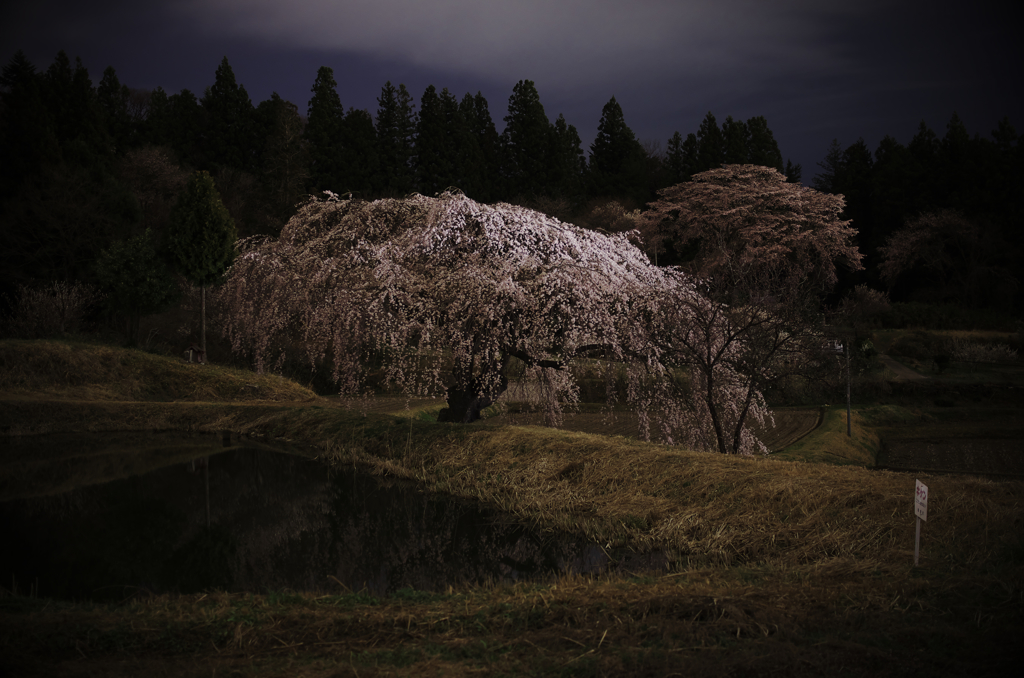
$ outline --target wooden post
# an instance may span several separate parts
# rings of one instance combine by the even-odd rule
[[[920,544],[921,522],[921,518],[917,515],[916,520],[915,546],[914,553],[914,566],[918,566],[919,562],[919,548]]]
[[[206,525],[209,530],[211,521],[210,520],[210,509],[209,486],[209,457],[206,457],[203,463],[206,506]]]
[[[915,504],[916,526],[915,542],[914,565],[917,566],[919,562],[919,552],[921,525],[922,520],[927,521],[927,510],[928,488],[920,480],[916,480],[915,491]]]
[[[852,388],[851,383],[852,380],[850,364],[850,355],[849,342],[847,341],[845,346],[846,350],[847,366],[846,364],[847,378],[847,390],[846,394],[847,406],[847,436],[852,438],[852,423],[851,400],[851,392]]]

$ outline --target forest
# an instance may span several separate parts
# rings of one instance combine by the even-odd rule
[[[6,314],[19,292],[53,284],[87,283],[107,294],[108,312],[138,316],[140,309],[158,308],[174,295],[158,293],[114,307],[112,261],[135,257],[155,270],[166,264],[171,275],[169,220],[193,171],[209,174],[239,236],[277,236],[307,195],[323,192],[369,200],[418,193],[434,197],[452,186],[477,202],[519,204],[581,227],[611,233],[631,229],[665,189],[689,182],[694,175],[730,164],[762,165],[779,171],[791,182],[801,182],[803,169],[784,159],[764,116],[718,122],[710,111],[695,132],[674,135],[664,144],[640,141],[627,124],[621,107],[613,96],[602,109],[597,136],[586,153],[575,127],[561,115],[552,121],[532,80],[520,80],[513,89],[501,133],[482,93],[457,95],[430,85],[417,101],[404,85],[383,84],[375,112],[344,107],[331,67],[316,72],[306,110],[276,94],[255,106],[224,57],[204,93],[133,89],[108,66],[95,86],[84,63],[61,52],[45,70],[39,70],[19,50],[3,68],[0,87],[0,292]],[[906,146],[887,135],[873,152],[861,138],[847,146],[833,140],[809,184],[819,192],[844,197],[843,218],[851,221],[863,260],[862,269],[841,271],[830,302],[861,284],[888,293],[891,299],[1015,314],[1020,311],[1022,238],[1019,187],[1024,176],[1024,151],[1014,128],[1003,118],[989,136],[971,135],[955,112],[941,137],[923,123]],[[686,265],[693,250],[661,233],[644,233],[665,248],[647,253],[660,265]]]

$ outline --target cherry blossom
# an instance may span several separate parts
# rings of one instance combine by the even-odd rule
[[[439,420],[470,422],[508,388],[511,364],[518,360],[551,425],[559,423],[564,407],[574,405],[579,395],[574,376],[583,363],[603,365],[610,375],[623,368],[628,374],[627,393],[608,392],[610,405],[622,398],[640,413],[642,435],[701,449],[721,449],[713,430],[716,423],[732,431],[739,421],[738,444],[726,450],[746,453],[763,448],[737,417],[760,420],[769,414],[763,400],[729,360],[720,360],[706,370],[695,369],[691,354],[679,348],[684,336],[709,342],[709,350],[730,354],[743,350],[739,341],[720,346],[729,321],[724,316],[693,328],[693,311],[711,303],[698,292],[696,280],[677,270],[654,267],[634,243],[636,232],[607,235],[575,227],[533,210],[507,204],[483,205],[451,190],[434,199],[420,195],[373,201],[309,198],[276,238],[243,239],[222,294],[226,327],[235,351],[248,355],[259,370],[278,367],[289,353],[301,352],[312,365],[329,366],[342,394],[360,394],[370,369],[379,369],[387,385],[411,394],[445,396],[448,403]],[[699,385],[713,381],[714,417]]]

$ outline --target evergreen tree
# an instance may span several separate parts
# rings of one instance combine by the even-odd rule
[[[404,84],[400,84],[397,89],[388,81],[383,88],[379,98],[376,125],[378,154],[380,162],[380,167],[377,184],[378,190],[388,195],[403,196],[412,191],[414,178],[411,163],[415,148],[416,115],[412,98]]]
[[[413,163],[418,191],[431,197],[456,183],[456,160],[457,150],[454,146],[455,131],[447,119],[445,108],[433,85],[429,85],[422,96],[417,119],[415,153]]]
[[[602,196],[628,197],[645,202],[644,151],[631,129],[626,125],[621,107],[613,96],[604,106],[596,137],[592,144],[589,162],[591,189],[591,195]]]
[[[305,138],[308,145],[310,162],[309,185],[311,192],[315,193],[323,190],[342,191],[350,190],[350,187],[342,185],[344,170],[343,145],[344,109],[337,91],[337,85],[331,68],[324,66],[319,68],[312,90],[313,95],[307,109],[308,120],[305,131]]]
[[[210,155],[202,141],[203,132],[206,126],[206,113],[196,96],[188,89],[184,89],[168,98],[168,118],[166,128],[166,134],[173,149],[182,163],[196,167],[203,166]]]
[[[780,172],[783,172],[783,158],[777,143],[769,127],[766,119],[761,115],[748,119],[746,126],[749,134],[748,151],[748,163],[756,165],[770,167]]]
[[[308,151],[303,139],[303,124],[296,105],[283,99],[274,91],[269,100],[260,103],[257,109],[262,141],[259,163],[260,177],[264,196],[272,213],[279,219],[287,219],[295,204],[301,199],[308,176]]]
[[[722,126],[722,131],[725,154],[725,162],[729,164],[747,164],[750,156],[750,133],[746,124],[742,121],[737,121],[728,115]]]
[[[683,143],[682,148],[682,153],[684,173],[684,181],[689,181],[694,174],[698,173],[699,151],[699,142],[695,133],[689,133]]]
[[[875,234],[875,221],[872,212],[872,186],[873,160],[872,155],[864,140],[860,138],[844,150],[842,166],[843,171],[839,178],[838,192],[846,198],[846,205],[843,214],[845,218],[850,219],[858,230],[858,241],[863,252],[878,244]]]
[[[448,155],[452,170],[449,184],[443,188],[456,187],[466,192],[462,187],[470,185],[470,178],[479,155],[479,150],[475,139],[471,132],[468,121],[464,115],[460,103],[446,87],[440,94],[440,106],[443,114],[447,138],[449,142]]]
[[[111,139],[104,126],[101,111],[87,70],[78,58],[73,69],[65,52],[60,51],[43,78],[44,101],[54,123],[54,129],[64,160],[80,166],[98,166],[113,160]]]
[[[114,67],[108,67],[104,72],[103,77],[97,89],[98,102],[103,112],[104,123],[107,131],[112,137],[118,153],[123,154],[127,151],[132,142],[134,134],[133,123],[129,110],[129,102],[131,95],[129,88],[119,82]]]
[[[514,87],[508,106],[508,114],[504,119],[506,126],[501,136],[502,160],[502,174],[506,182],[507,195],[516,198],[528,198],[544,195],[548,193],[550,164],[549,154],[551,135],[551,126],[532,80],[520,80]]]
[[[500,160],[501,152],[500,139],[489,111],[488,103],[480,91],[474,97],[467,93],[458,106],[466,125],[469,136],[472,141],[467,147],[466,168],[467,177],[465,193],[480,202],[490,202],[504,196],[500,180]]]
[[[550,184],[552,195],[566,198],[575,206],[581,205],[585,192],[585,180],[587,164],[582,147],[582,142],[575,127],[567,123],[563,115],[560,113],[553,126],[552,174]]]
[[[802,175],[802,168],[799,163],[793,164],[789,158],[786,161],[784,172],[788,182],[793,183],[801,183]]]
[[[669,140],[667,145],[666,160],[666,183],[662,188],[680,183],[690,178],[686,171],[686,163],[683,150],[683,137],[677,130]]]
[[[2,185],[0,191],[0,275],[6,285],[33,280],[78,280],[90,282],[97,253],[116,239],[127,237],[140,214],[136,203],[114,174],[115,164],[111,139],[104,128],[102,112],[85,66],[77,59],[74,68],[64,52],[60,52],[45,73],[38,75],[22,53],[3,69],[3,119],[0,131]]]
[[[874,155],[874,161],[871,177],[872,213],[876,221],[872,242],[862,242],[862,248],[868,260],[868,268],[873,270],[877,263],[875,249],[881,245],[896,231],[902,228],[906,215],[919,212],[926,207],[920,202],[921,196],[916,194],[913,187],[914,161],[908,149],[891,136],[887,135],[881,141]]]
[[[166,92],[159,86],[149,93],[149,97],[146,115],[139,128],[139,135],[142,143],[158,146],[171,146],[169,129],[170,125],[170,103]]]
[[[697,148],[696,173],[718,168],[724,163],[725,153],[724,139],[713,114],[709,111],[702,122],[697,134]]]
[[[969,134],[961,118],[954,112],[947,125],[946,133],[939,144],[938,160],[939,164],[938,188],[946,206],[956,209],[974,212],[979,206],[972,201],[973,185],[980,169],[982,174],[987,174],[984,169],[972,167],[972,146]]]
[[[0,200],[16,195],[21,184],[31,177],[38,176],[44,167],[54,165],[61,160],[61,150],[56,133],[55,124],[44,99],[43,80],[20,49],[3,69],[0,78],[0,105],[2,113],[2,124],[0,128],[0,179]]]
[[[98,283],[106,295],[106,300],[111,310],[125,317],[125,340],[128,345],[137,345],[140,338],[140,320],[142,316],[160,312],[178,299],[180,292],[163,259],[159,256],[152,232],[147,228],[143,233],[124,241],[117,241],[101,252],[96,264],[96,275]]]
[[[208,89],[200,103],[207,114],[207,124],[204,136],[208,162],[215,166],[223,166],[244,170],[254,170],[255,154],[257,149],[254,108],[244,87],[238,84],[228,60],[225,56],[215,74],[215,83]]]
[[[380,163],[377,145],[377,139],[372,116],[366,110],[350,108],[342,122],[343,177],[344,177],[342,190],[363,196],[379,191],[375,184],[380,174]]]
[[[839,189],[844,171],[843,149],[837,138],[833,139],[826,153],[825,158],[817,164],[823,171],[816,175],[812,181],[813,188],[821,192],[835,195],[841,193]]]
[[[168,249],[175,266],[188,281],[202,289],[201,330],[201,348],[206,354],[206,329],[205,306],[206,288],[219,282],[234,257],[234,244],[237,238],[234,222],[221,200],[212,177],[204,171],[192,173],[184,191],[172,209],[170,228],[167,241]]]

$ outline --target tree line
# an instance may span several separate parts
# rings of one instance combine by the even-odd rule
[[[0,73],[0,263],[0,296],[20,284],[77,280],[96,283],[101,253],[150,231],[153,249],[161,250],[172,209],[193,171],[208,172],[240,235],[277,235],[305,195],[326,190],[365,199],[438,194],[453,186],[480,203],[508,202],[533,207],[566,221],[611,232],[636,228],[637,211],[656,201],[663,190],[725,165],[746,164],[773,168],[792,182],[800,182],[802,167],[784,159],[764,116],[719,122],[710,111],[694,133],[674,133],[665,146],[636,138],[614,96],[603,107],[595,139],[586,153],[576,129],[563,115],[549,119],[533,81],[521,80],[514,86],[500,134],[482,93],[456,95],[429,85],[417,101],[404,85],[384,84],[374,112],[344,106],[331,67],[318,69],[305,112],[276,94],[255,106],[225,57],[202,95],[129,88],[109,66],[95,88],[84,65],[61,52],[42,73],[18,51]],[[845,148],[834,141],[811,184],[816,190],[845,197],[844,218],[852,220],[864,258],[864,269],[840,276],[837,295],[860,283],[889,290],[894,299],[933,301],[1014,309],[1020,297],[1020,207],[1014,193],[1024,174],[1020,141],[1007,119],[988,138],[972,137],[955,114],[941,139],[923,124],[908,146],[886,136],[873,155],[862,139]],[[660,264],[684,264],[689,254],[666,243]]]
[[[533,81],[519,80],[511,95],[500,134],[481,92],[457,98],[450,90],[427,87],[417,102],[404,85],[384,84],[375,113],[343,105],[331,67],[318,69],[306,111],[276,94],[255,106],[225,57],[215,71],[213,84],[202,93],[134,89],[122,84],[110,66],[94,88],[85,65],[61,52],[42,73],[19,50],[4,68],[0,80],[0,147],[5,161],[0,169],[0,216],[3,220],[4,286],[36,280],[90,280],[99,252],[112,242],[128,239],[147,229],[161,235],[174,197],[183,189],[190,170],[210,173],[241,235],[277,234],[304,195],[325,190],[367,199],[403,196],[416,191],[429,196],[455,186],[477,201],[541,205],[565,220],[598,203],[614,201],[635,209],[654,199],[656,191],[723,162],[749,162],[783,169],[779,150],[763,116],[745,122],[727,119],[721,130],[710,112],[696,134],[674,136],[663,153],[658,143],[638,141],[614,96],[603,108],[596,138],[586,153],[576,128],[561,115],[549,119]]]
[[[1020,227],[1023,215],[1019,193],[1024,177],[1024,147],[1008,118],[1001,119],[989,137],[970,135],[961,117],[953,113],[941,138],[922,121],[913,137],[906,146],[887,134],[872,153],[862,138],[845,147],[836,139],[831,143],[811,184],[820,191],[846,197],[845,215],[858,230],[857,243],[865,258],[865,269],[847,278],[845,288],[860,283],[887,290],[894,300],[950,304],[1003,311],[1019,310],[1024,233]]]

